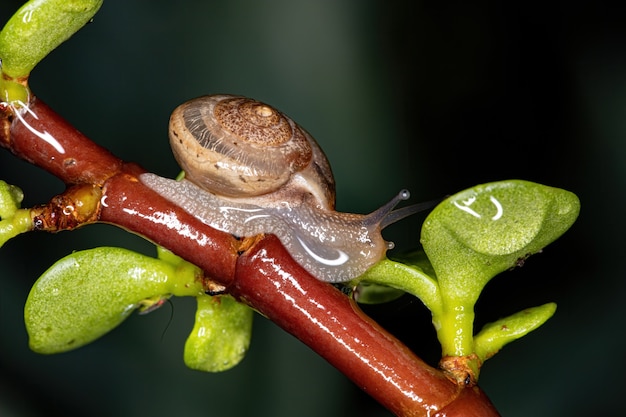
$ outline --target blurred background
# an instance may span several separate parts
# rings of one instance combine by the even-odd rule
[[[546,416],[622,415],[625,332],[623,303],[626,295],[623,252],[626,169],[623,161],[626,154],[626,8],[618,2],[543,3],[486,2],[397,0],[153,1],[130,0],[122,2],[106,1],[94,21],[42,62],[31,75],[32,91],[91,138],[126,160],[137,161],[155,173],[173,177],[178,171],[167,142],[167,120],[172,109],[185,100],[208,93],[241,94],[265,101],[284,111],[316,137],[330,159],[337,182],[340,211],[371,212],[402,188],[410,188],[413,201],[427,201],[488,181],[521,178],[574,191],[582,201],[581,217],[569,232],[519,269],[500,275],[488,285],[477,307],[477,327],[526,307],[556,301],[557,315],[540,329],[506,347],[483,367],[480,383],[504,417]],[[22,313],[30,286],[53,262],[73,251],[103,245],[120,246],[152,254],[154,249],[138,237],[104,224],[57,235],[27,234],[13,240],[0,250],[0,415],[4,416],[275,416],[386,416],[390,415],[303,344],[257,315],[249,354],[241,365],[223,374],[204,374],[186,369],[182,360],[183,344],[193,324],[194,300],[179,299],[147,316],[135,315],[105,337],[79,350],[55,356],[41,356],[29,351]],[[426,310],[411,296],[366,311],[431,363],[436,363],[439,348]],[[43,202],[64,189],[59,181],[0,149],[0,178],[25,190],[25,207]],[[389,229],[385,236],[402,249],[417,246],[422,216]],[[23,2],[2,0],[0,20],[4,22]]]

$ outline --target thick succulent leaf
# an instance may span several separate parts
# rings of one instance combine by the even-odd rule
[[[380,297],[384,295],[389,299],[395,294],[401,295],[398,291],[406,292],[416,296],[422,301],[431,312],[435,313],[441,310],[441,299],[438,284],[434,278],[425,273],[422,267],[429,269],[429,264],[417,260],[417,258],[410,258],[417,261],[413,262],[407,259],[406,263],[385,259],[377,263],[359,278],[362,283],[357,289],[362,291],[364,295],[358,294],[357,302],[366,303],[374,303],[370,299],[380,302],[383,302],[374,299],[374,296]],[[367,283],[376,284],[379,286],[387,286],[395,290],[386,294],[382,294],[377,294],[373,291],[368,291]],[[372,289],[376,289],[379,287],[373,286]]]
[[[541,306],[529,308],[510,316],[485,325],[481,331],[474,337],[475,348],[475,352],[483,362],[494,355],[505,345],[519,338],[536,329],[546,322],[556,311],[556,303],[548,303]]]
[[[195,281],[193,274],[182,274],[169,263],[120,248],[102,247],[73,253],[57,262],[38,279],[31,290],[25,305],[25,321],[31,349],[40,353],[56,353],[78,348],[98,338],[118,325],[136,308],[151,304],[155,299],[172,294],[177,295],[197,295],[202,293],[201,284]]]
[[[20,204],[23,198],[23,193],[19,188],[0,180],[0,248],[7,241],[21,233],[31,230],[32,226],[32,222],[29,211],[24,209],[20,209]]]
[[[579,213],[579,200],[572,192],[522,180],[510,180],[480,185],[461,192],[448,198],[431,212],[423,225],[421,240],[425,251],[434,268],[444,298],[462,300],[464,305],[471,305],[477,298],[485,284],[495,275],[518,264],[556,239],[572,225]]]
[[[0,33],[0,57],[2,61],[2,72],[11,77],[27,77],[31,71],[46,55],[71,36],[89,21],[95,14],[102,4],[102,0],[31,0],[23,5],[6,24]]]
[[[197,309],[194,327],[186,342],[184,352],[184,361],[189,368],[207,372],[219,372],[227,370],[238,364],[243,358],[250,344],[253,316],[253,311],[245,305],[237,302],[229,295],[211,296],[205,295],[197,297]]]
[[[24,196],[22,190],[15,186],[9,184],[4,181],[0,180],[0,220],[12,217],[19,208]]]

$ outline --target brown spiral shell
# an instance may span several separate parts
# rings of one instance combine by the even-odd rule
[[[197,98],[183,104],[174,110],[170,119],[170,142],[176,159],[185,172],[188,179],[210,192],[232,198],[244,198],[278,192],[283,196],[287,191],[280,189],[291,182],[293,187],[301,189],[303,184],[310,183],[304,186],[304,193],[314,196],[319,206],[334,207],[334,183],[328,161],[314,139],[289,118],[269,105],[245,97],[226,95],[211,95]]]

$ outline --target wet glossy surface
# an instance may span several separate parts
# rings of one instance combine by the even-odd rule
[[[456,396],[457,388],[439,372],[429,367],[385,331],[367,317],[344,295],[333,287],[303,274],[293,263],[286,261],[288,255],[275,237],[268,237],[251,252],[241,257],[237,267],[236,278],[230,291],[264,313],[272,320],[308,345],[385,406],[399,415],[428,415],[448,403]]]
[[[208,227],[193,216],[179,209],[151,190],[142,185],[134,176],[118,175],[107,182],[104,193],[108,197],[103,205],[101,216],[101,221],[110,222],[140,234],[166,248],[175,248],[178,255],[199,266],[213,279],[223,285],[227,285],[232,278],[237,254],[236,241],[232,236]]]
[[[80,183],[103,184],[105,180],[121,168],[122,162],[108,151],[91,141],[59,116],[40,100],[34,98],[31,102],[28,109],[20,111],[20,116],[15,119],[11,128],[11,147],[14,152],[28,161],[39,166],[43,167],[53,174],[72,184]]]

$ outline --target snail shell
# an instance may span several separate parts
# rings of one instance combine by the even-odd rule
[[[316,278],[329,282],[345,282],[357,277],[382,258],[391,245],[382,238],[381,231],[386,225],[423,209],[423,204],[392,211],[397,203],[410,197],[408,191],[403,190],[393,200],[369,215],[334,212],[334,182],[328,161],[314,139],[289,118],[266,104],[242,97],[225,95],[214,95],[197,98],[181,105],[173,113],[170,120],[170,141],[175,157],[185,172],[186,178],[179,182],[152,174],[142,174],[139,179],[147,186],[212,227],[240,237],[266,233],[276,235],[295,260]]]
[[[218,195],[241,198],[263,195],[288,189],[291,195],[281,197],[292,200],[295,188],[307,198],[312,198],[315,204],[326,209],[334,209],[335,187],[330,166],[325,156],[313,138],[289,118],[268,105],[243,97],[224,95],[213,95],[198,98],[185,103],[175,109],[170,118],[169,138],[174,155],[189,180]],[[281,200],[277,195],[265,203],[270,205],[270,200]]]

